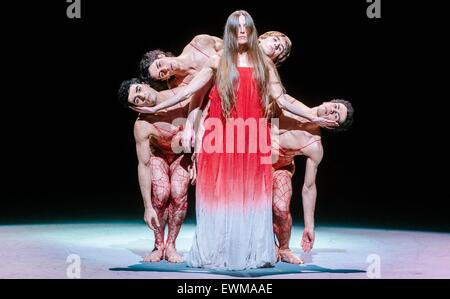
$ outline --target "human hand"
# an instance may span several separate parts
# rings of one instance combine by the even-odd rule
[[[334,128],[340,125],[336,122],[337,121],[326,119],[328,118],[320,117],[315,117],[310,121],[322,127],[330,129]]]
[[[307,253],[310,252],[313,247],[315,238],[314,228],[310,227],[305,227],[302,238],[301,245],[303,251]]]
[[[193,162],[189,167],[188,165],[188,169],[190,177],[191,185],[195,185],[196,179],[196,170],[197,172],[196,165],[196,161],[194,157]]]
[[[195,133],[191,125],[187,124],[183,131],[181,139],[181,143],[183,150],[184,153],[191,153],[191,150],[194,145],[195,139]]]
[[[158,218],[156,211],[152,208],[149,208],[145,210],[144,216],[144,220],[148,226],[151,230],[156,231],[160,226]]]

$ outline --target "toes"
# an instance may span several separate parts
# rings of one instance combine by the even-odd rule
[[[172,263],[179,263],[183,262],[183,258],[182,257],[178,255],[174,255],[174,256],[167,257],[169,258],[167,260]]]
[[[282,252],[281,255],[281,260],[287,263],[296,264],[302,264],[304,263],[302,259],[295,255],[293,252],[289,251],[290,252]]]
[[[168,250],[166,253],[166,259],[168,262],[175,263],[179,263],[183,262],[183,257],[174,250]]]
[[[144,262],[158,262],[158,260],[153,257],[146,257],[145,259],[144,257]]]
[[[158,260],[153,257],[146,257],[145,259],[144,257],[144,262],[157,262]]]
[[[160,262],[163,258],[163,252],[159,251],[154,251],[142,259],[145,261],[143,262]]]

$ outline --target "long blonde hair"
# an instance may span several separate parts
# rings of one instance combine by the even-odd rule
[[[223,38],[223,52],[219,64],[216,77],[216,81],[221,100],[222,110],[226,118],[229,117],[232,109],[234,107],[237,88],[239,81],[239,73],[237,67],[238,52],[239,48],[238,41],[237,32],[239,28],[239,18],[242,14],[246,20],[245,26],[247,31],[248,41],[248,45],[247,53],[249,60],[253,65],[253,76],[258,86],[261,97],[261,105],[265,116],[267,116],[272,100],[269,94],[269,89],[270,85],[269,78],[269,65],[270,61],[260,48],[258,44],[258,34],[252,18],[249,13],[243,10],[239,10],[232,13],[228,18],[225,27]],[[276,68],[274,68],[277,76]]]

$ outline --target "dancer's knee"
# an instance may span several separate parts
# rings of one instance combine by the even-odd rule
[[[180,167],[178,167],[171,177],[170,192],[172,198],[180,200],[186,200],[187,195],[189,186],[189,173]]]
[[[159,190],[154,190],[152,193],[152,204],[155,209],[162,210],[167,207],[170,196],[170,192],[168,186],[165,190],[165,188],[159,188]]]

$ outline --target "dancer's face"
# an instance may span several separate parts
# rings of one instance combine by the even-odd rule
[[[132,84],[129,89],[128,102],[131,105],[139,107],[140,106],[145,106],[149,107],[157,105],[156,104],[156,98],[157,92],[152,88],[148,85],[144,84]]]
[[[237,31],[238,43],[239,45],[243,45],[247,44],[248,40],[248,34],[246,24],[246,19],[244,15],[240,15],[239,18],[239,26]]]
[[[259,45],[266,56],[267,55],[271,60],[275,60],[288,46],[288,41],[286,37],[272,36],[270,36],[266,38],[260,38],[258,39],[259,43]]]
[[[346,122],[345,121],[347,117],[347,108],[344,104],[340,103],[329,102],[325,102],[318,106],[317,109],[317,116],[326,118],[337,122],[340,124],[344,122]]]
[[[157,59],[150,65],[148,70],[151,77],[156,80],[168,80],[174,73],[179,67],[179,66],[175,59],[172,57],[161,56],[161,58]]]

